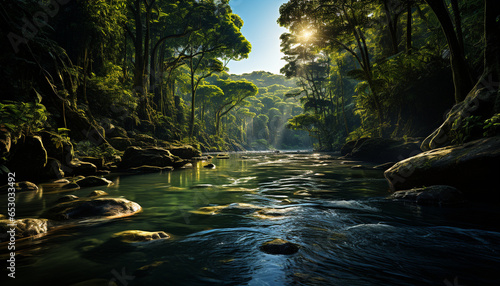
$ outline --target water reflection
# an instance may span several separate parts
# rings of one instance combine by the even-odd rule
[[[192,169],[114,178],[115,185],[105,190],[112,196],[124,197],[141,204],[143,212],[131,217],[94,225],[83,224],[70,227],[23,246],[30,250],[30,260],[22,260],[17,282],[23,285],[49,282],[55,285],[67,285],[92,279],[114,279],[113,271],[124,271],[134,277],[127,285],[441,285],[444,279],[458,277],[464,285],[497,285],[496,268],[500,264],[499,225],[485,224],[485,217],[500,217],[498,209],[465,206],[457,210],[412,206],[386,201],[387,185],[380,170],[353,170],[350,163],[342,164],[329,154],[257,153],[253,154],[230,154],[230,159],[213,159],[216,169],[202,168],[208,162],[195,162]],[[36,194],[20,194],[19,215],[25,217],[35,216],[65,194],[88,195],[94,187],[62,193],[42,191]],[[173,237],[160,244],[125,247],[114,244],[112,234],[127,230],[165,231]],[[261,244],[276,238],[284,239],[301,245],[299,252],[291,256],[265,254],[258,249]]]

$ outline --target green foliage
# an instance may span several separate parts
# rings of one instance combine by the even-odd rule
[[[478,138],[482,133],[481,133],[484,128],[484,122],[480,116],[470,116],[463,118],[459,118],[453,123],[452,128],[450,133],[452,138],[452,144],[462,144],[468,141]]]
[[[104,144],[97,146],[89,141],[82,141],[73,144],[76,152],[79,156],[84,157],[88,156],[91,157],[102,158],[106,160],[110,160],[114,158],[117,154],[119,156],[123,154],[121,152],[108,145]]]
[[[6,101],[0,103],[0,122],[11,132],[18,135],[22,134],[29,135],[37,132],[41,130],[47,119],[48,113],[44,105],[38,103]]]
[[[487,137],[495,136],[500,134],[500,113],[497,113],[489,119],[485,120],[483,128],[484,132],[483,135]]]
[[[112,116],[122,115],[125,109],[130,113],[134,113],[137,107],[137,99],[134,95],[133,92],[121,83],[121,78],[123,74],[121,67],[108,62],[105,66],[106,71],[105,76],[97,76],[95,75],[88,80],[87,95],[91,109],[99,115]]]

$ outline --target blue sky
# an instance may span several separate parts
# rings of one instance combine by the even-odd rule
[[[244,23],[242,30],[243,35],[249,40],[252,45],[252,51],[247,59],[239,61],[231,61],[228,65],[230,74],[237,74],[248,73],[261,70],[279,74],[279,70],[284,66],[286,62],[280,59],[284,56],[280,51],[280,41],[279,36],[287,30],[278,26],[277,21],[279,14],[279,7],[288,0],[231,0],[230,3],[233,13],[237,14],[243,19]]]

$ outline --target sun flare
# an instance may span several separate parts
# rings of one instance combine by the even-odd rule
[[[300,33],[300,37],[302,41],[306,42],[311,40],[313,35],[313,32],[310,30],[304,30]]]

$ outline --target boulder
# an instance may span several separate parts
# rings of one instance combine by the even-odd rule
[[[45,233],[48,231],[48,219],[42,219],[26,218],[24,219],[18,219],[13,223],[9,219],[0,220],[0,233],[4,234],[12,228],[12,224],[15,224],[15,237],[19,239],[19,238],[23,238],[37,235]],[[0,237],[0,241],[7,241],[10,239],[10,235],[4,235]]]
[[[398,191],[389,196],[389,199],[404,201],[415,203],[419,205],[449,205],[461,203],[465,200],[464,199],[462,193],[457,189],[453,187],[449,186],[441,185],[432,186],[421,188],[416,188],[409,190],[402,191]]]
[[[74,175],[72,176],[79,175],[87,176],[90,175],[95,175],[97,171],[97,167],[93,164],[88,162],[83,162],[78,159],[74,159],[71,163],[64,167],[64,169],[67,175]]]
[[[129,147],[125,152],[120,163],[119,167],[123,169],[127,169],[146,165],[151,166],[165,167],[174,165],[175,159],[171,153],[167,149],[156,147],[142,148],[133,146],[135,147]]]
[[[88,197],[93,198],[109,195],[107,192],[100,190],[95,190],[91,192],[88,196]]]
[[[72,201],[79,200],[79,197],[75,195],[66,195],[62,197],[56,200],[57,205],[59,203],[69,202]]]
[[[112,124],[108,124],[110,125],[106,126],[105,133],[106,133],[106,137],[112,138],[113,137],[128,137],[127,132],[124,128]]]
[[[351,153],[351,157],[357,160],[359,160],[382,163],[392,161],[399,161],[417,154],[421,153],[420,146],[420,142],[417,140],[412,140],[407,142],[403,140],[398,140],[386,138],[370,138],[365,140],[360,144],[356,144]]]
[[[66,184],[62,186],[61,185],[61,189],[68,190],[76,190],[80,189],[80,186],[76,183],[70,183]]]
[[[24,181],[20,182],[16,182],[13,187],[15,188],[17,194],[19,192],[29,191],[33,191],[35,192],[39,190],[39,189],[36,184],[33,183],[28,181]],[[11,186],[9,185],[5,185],[1,187],[0,188],[0,194],[2,194],[7,193],[9,188],[11,188]]]
[[[79,186],[83,188],[87,187],[104,186],[108,186],[112,184],[112,182],[104,178],[102,178],[94,176],[90,176],[85,178],[77,180],[75,183]]]
[[[103,158],[91,157],[81,157],[80,160],[82,162],[86,162],[91,163],[97,167],[97,169],[102,169],[105,163]]]
[[[170,166],[164,167],[151,166],[143,165],[145,166],[135,167],[130,169],[130,171],[137,173],[155,173],[165,171],[173,171],[173,167],[168,167]]]
[[[121,198],[92,198],[88,199],[83,199],[60,203],[44,212],[41,217],[57,220],[80,219],[93,218],[115,218],[133,215],[141,210],[141,206],[134,202]]]
[[[25,137],[21,137],[11,149],[11,155],[7,164],[7,166],[11,172],[16,172],[17,180],[19,177],[28,178],[39,179],[41,173],[47,163],[47,152],[44,147],[41,137],[37,136],[29,136]]]
[[[55,180],[61,179],[63,178],[65,174],[62,169],[63,168],[61,164],[57,159],[48,157],[50,158],[47,159],[47,163],[42,173],[42,178],[48,180],[52,180],[57,179]]]
[[[120,151],[124,151],[135,144],[135,140],[125,137],[113,137],[108,139],[107,138],[107,142],[116,149]]]
[[[260,246],[260,250],[264,252],[269,254],[273,254],[290,255],[296,253],[299,249],[299,245],[287,241],[282,239],[276,239],[264,243]]]
[[[179,157],[182,159],[191,159],[194,157],[200,157],[202,152],[198,150],[192,146],[188,145],[183,145],[185,146],[176,147],[172,147],[170,148],[170,152],[174,155]]]
[[[392,191],[402,190],[406,190],[417,187],[437,185],[448,185],[458,188],[466,195],[472,194],[476,197],[486,195],[486,199],[494,197],[499,198],[498,186],[500,186],[500,136],[477,140],[458,146],[445,147],[425,152],[397,163],[392,167],[384,172],[384,176],[389,182],[390,187]]]
[[[145,242],[162,239],[168,239],[170,236],[166,233],[162,231],[151,232],[138,230],[127,230],[129,231],[124,231],[113,234],[112,238],[120,241],[124,243],[132,243]]]

